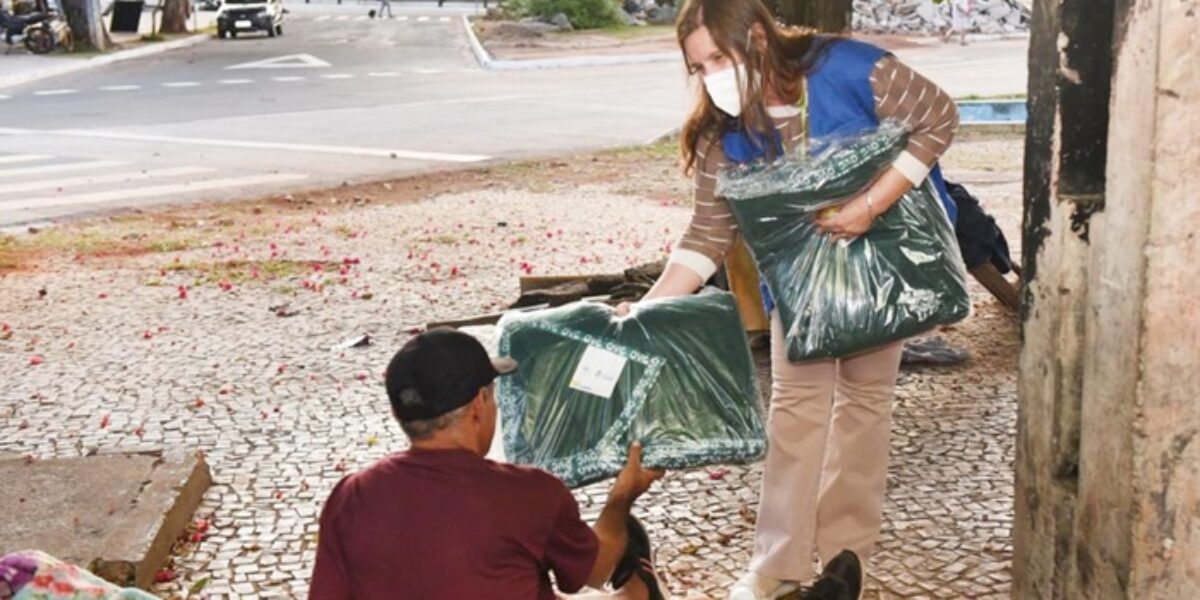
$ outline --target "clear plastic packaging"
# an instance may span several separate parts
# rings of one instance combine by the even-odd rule
[[[643,443],[643,464],[649,467],[675,469],[723,463],[742,463],[760,459],[766,448],[760,399],[753,361],[732,295],[722,292],[706,292],[699,295],[638,303],[628,317],[615,317],[613,309],[604,304],[580,303],[538,312],[508,314],[501,322],[500,354],[519,361],[519,372],[499,380],[497,391],[506,457],[512,462],[548,469],[572,488],[616,475],[623,466],[632,441]]]
[[[878,216],[869,232],[846,244],[820,231],[813,222],[824,210],[841,207],[869,186],[904,150],[908,132],[900,125],[887,124],[857,137],[821,142],[822,151],[811,158],[802,152],[767,164],[761,163],[732,168],[720,175],[716,193],[727,201],[775,303],[785,329],[788,357],[792,362],[849,356],[965,318],[971,311],[966,276],[952,225],[930,181],[912,189],[886,213]]]

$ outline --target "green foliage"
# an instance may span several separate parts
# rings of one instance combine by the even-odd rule
[[[613,26],[621,22],[618,15],[619,8],[614,0],[517,0],[507,3],[508,9],[523,16],[531,16],[549,18],[559,13],[565,14],[577,29],[593,29]]]

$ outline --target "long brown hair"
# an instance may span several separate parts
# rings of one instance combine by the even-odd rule
[[[701,85],[697,86],[698,96],[681,132],[681,148],[685,173],[691,174],[696,166],[698,146],[705,138],[718,136],[736,127],[741,127],[753,141],[770,140],[775,134],[774,125],[767,112],[764,97],[764,85],[773,86],[775,92],[786,98],[797,98],[801,92],[804,78],[812,69],[826,43],[814,31],[780,25],[762,0],[686,0],[677,21],[677,38],[686,63],[687,57],[683,41],[702,26],[706,28],[723,54],[742,63],[749,80],[740,118],[734,119],[715,106]],[[766,39],[764,48],[751,41],[754,27],[758,25]],[[775,154],[774,144],[767,144],[766,151],[770,158]]]

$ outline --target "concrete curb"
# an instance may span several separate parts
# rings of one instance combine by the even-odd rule
[[[144,57],[195,45],[210,38],[210,34],[196,34],[174,41],[150,44],[140,47],[82,60],[70,60],[65,64],[56,65],[35,71],[4,76],[0,76],[0,88],[4,88],[62,75],[78,72],[111,64]]]
[[[564,58],[514,60],[500,60],[493,58],[477,37],[468,16],[464,15],[462,19],[468,40],[477,61],[481,67],[487,70],[510,71],[609,66],[667,62],[680,60],[679,52],[670,52],[647,54],[613,55],[580,56]]]

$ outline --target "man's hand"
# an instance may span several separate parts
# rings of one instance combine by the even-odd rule
[[[628,302],[622,302],[615,307],[615,315],[618,317],[625,317],[629,315],[632,309],[632,304]]]
[[[649,489],[653,483],[664,476],[664,471],[660,469],[646,469],[642,467],[642,445],[638,442],[634,442],[630,447],[626,464],[618,475],[610,493],[610,499],[632,503]]]

